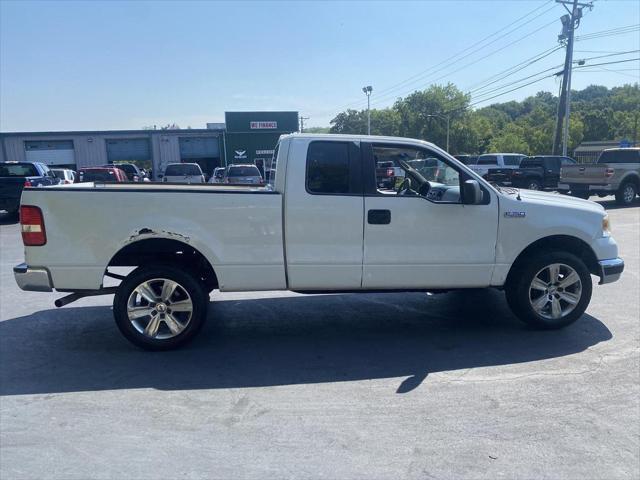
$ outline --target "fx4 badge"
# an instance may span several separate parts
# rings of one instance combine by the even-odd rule
[[[526,212],[510,211],[506,211],[504,214],[505,217],[512,218],[523,218],[526,216]]]

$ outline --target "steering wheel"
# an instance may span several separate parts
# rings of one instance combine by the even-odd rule
[[[403,196],[408,194],[408,192],[412,191],[411,186],[412,188],[412,183],[410,178],[406,177],[400,185],[397,190],[397,195]]]
[[[398,158],[398,162],[402,168],[406,171],[407,179],[410,179],[418,185],[417,193],[422,196],[426,196],[431,187],[429,182],[422,174],[412,167],[404,160]],[[398,192],[399,195],[402,188],[402,184]]]

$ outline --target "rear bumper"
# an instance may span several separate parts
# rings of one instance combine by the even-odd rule
[[[620,258],[616,258],[614,259],[602,260],[598,262],[600,270],[600,280],[599,284],[604,284],[611,283],[617,281],[620,277],[624,269],[624,261]]]
[[[48,270],[44,268],[38,268],[30,267],[25,263],[16,266],[13,268],[15,281],[21,289],[27,291],[51,292],[53,288],[50,275]]]
[[[587,190],[591,192],[615,192],[618,187],[611,184],[599,184],[577,183],[570,183],[564,185],[568,185],[569,189],[573,191],[583,191]]]

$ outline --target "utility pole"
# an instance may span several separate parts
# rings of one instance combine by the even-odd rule
[[[561,21],[563,27],[558,39],[561,44],[566,43],[566,51],[562,83],[558,107],[556,125],[553,142],[552,153],[556,156],[560,150],[560,145],[562,142],[562,154],[566,156],[567,152],[569,137],[570,103],[570,98],[571,78],[573,59],[574,31],[579,26],[582,15],[582,9],[585,7],[592,8],[592,3],[581,3],[577,0],[554,0],[558,3],[562,4],[568,14],[562,16]],[[571,4],[571,10],[566,6]]]
[[[450,151],[449,149],[450,129],[450,114],[443,115],[441,114],[429,114],[425,116],[428,117],[435,117],[446,120],[446,150],[449,154]]]
[[[372,86],[366,86],[362,88],[362,90],[365,94],[367,97],[367,135],[371,135],[370,108],[370,98],[372,91]]]
[[[304,117],[300,116],[299,118],[300,124],[300,133],[303,133],[304,131],[304,124],[305,120],[307,120],[311,118],[309,117]]]

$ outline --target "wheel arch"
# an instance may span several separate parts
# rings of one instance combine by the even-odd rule
[[[624,175],[620,182],[619,186],[620,188],[624,185],[629,182],[634,184],[636,188],[636,193],[640,193],[640,174],[639,174],[635,172],[631,171]]]
[[[171,264],[188,270],[199,279],[205,283],[210,290],[218,287],[218,279],[212,264],[197,248],[182,241],[168,238],[145,238],[127,244],[112,256],[107,267],[135,267],[165,264]]]
[[[592,248],[583,240],[574,236],[566,235],[551,235],[537,240],[530,244],[520,252],[512,264],[506,279],[506,283],[509,283],[512,277],[526,259],[540,252],[556,250],[557,251],[563,251],[575,255],[583,261],[591,274],[596,275],[601,275],[597,258]]]

